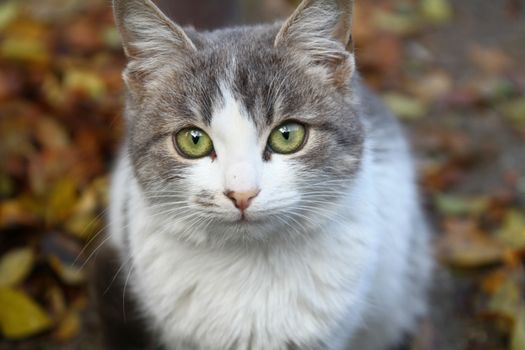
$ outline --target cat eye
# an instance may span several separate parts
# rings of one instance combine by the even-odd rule
[[[183,157],[194,159],[201,158],[207,156],[211,154],[213,150],[213,144],[211,138],[202,130],[198,128],[186,128],[181,130],[174,135],[174,141],[176,148]]]
[[[303,145],[306,137],[306,130],[304,126],[296,122],[285,122],[285,123],[274,129],[269,136],[268,145],[271,150],[276,153],[285,154],[289,154],[297,152]]]

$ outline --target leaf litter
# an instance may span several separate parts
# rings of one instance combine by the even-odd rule
[[[14,0],[0,4],[0,164],[0,333],[9,340],[33,339],[37,334],[44,342],[69,343],[82,332],[84,312],[93,305],[87,302],[87,275],[74,264],[84,246],[104,227],[104,210],[107,204],[107,174],[122,132],[122,94],[121,71],[125,63],[109,6],[104,1],[94,1],[91,5],[75,0],[58,9],[54,0],[23,3]],[[470,299],[481,300],[476,306],[474,317],[506,320],[500,349],[525,349],[525,312],[523,263],[525,258],[524,174],[500,175],[499,186],[469,192],[460,190],[475,169],[490,161],[491,154],[485,144],[477,142],[461,126],[463,120],[481,112],[497,113],[505,125],[521,138],[525,138],[524,84],[515,78],[516,60],[502,49],[477,45],[469,48],[464,59],[470,61],[476,74],[461,80],[439,65],[435,54],[417,39],[426,31],[449,24],[458,17],[450,0],[378,0],[357,2],[354,38],[359,66],[366,81],[384,96],[388,104],[415,133],[415,150],[422,160],[419,166],[421,181],[431,214],[439,232],[435,248],[438,261],[453,271],[469,272],[479,277]],[[439,326],[428,322],[416,342],[420,348],[430,349],[431,337],[440,338]],[[447,121],[447,129],[438,129],[431,121],[432,117]],[[493,329],[501,329],[494,320]]]

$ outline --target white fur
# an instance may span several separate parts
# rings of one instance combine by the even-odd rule
[[[330,220],[323,222],[299,239],[278,239],[296,235],[291,228],[281,225],[277,240],[254,244],[231,243],[220,246],[201,244],[209,232],[190,231],[194,241],[178,239],[189,228],[176,220],[169,227],[148,206],[132,174],[128,159],[123,157],[115,172],[112,196],[111,218],[113,243],[123,251],[127,250],[123,237],[125,219],[121,217],[125,192],[128,197],[129,243],[132,271],[130,286],[137,295],[145,313],[150,319],[168,349],[187,350],[245,349],[260,350],[287,349],[288,343],[293,342],[302,349],[315,348],[316,342],[323,341],[327,349],[336,350],[352,345],[352,349],[382,349],[398,340],[400,335],[414,327],[414,316],[424,311],[423,300],[415,299],[411,310],[407,310],[406,296],[410,294],[409,285],[398,278],[409,267],[407,260],[410,236],[415,234],[412,225],[414,213],[419,213],[410,159],[404,142],[401,138],[398,142],[400,157],[380,166],[372,162],[370,151],[374,144],[366,143],[362,169],[341,205],[334,209]],[[264,220],[265,211],[275,205],[294,206],[300,194],[294,189],[294,175],[286,161],[286,156],[275,156],[269,163],[261,160],[265,137],[261,137],[228,91],[224,90],[225,104],[215,113],[211,128],[207,131],[214,141],[218,157],[216,161],[205,159],[196,161],[191,174],[194,190],[203,189],[215,193],[223,215],[232,220],[238,219],[240,213],[222,193],[226,190],[242,190],[257,187],[262,190],[249,209],[248,217]],[[420,264],[428,264],[427,257],[423,256]]]

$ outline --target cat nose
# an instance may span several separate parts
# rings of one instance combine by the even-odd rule
[[[259,194],[260,190],[252,190],[250,191],[237,192],[235,191],[228,191],[224,193],[230,200],[234,203],[235,207],[242,211],[246,210],[250,205],[253,199],[254,198]]]

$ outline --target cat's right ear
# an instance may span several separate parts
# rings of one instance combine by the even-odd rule
[[[181,27],[171,21],[151,0],[113,0],[113,4],[116,24],[121,36],[124,51],[129,60],[129,64],[125,76],[126,82],[130,85],[147,83],[144,79],[160,71],[167,65],[172,66],[187,60],[191,53],[196,51],[196,47]]]

